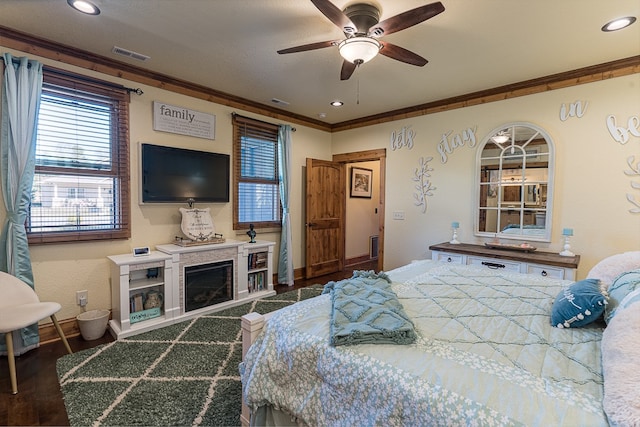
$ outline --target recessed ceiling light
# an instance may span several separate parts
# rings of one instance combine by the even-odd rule
[[[67,3],[73,8],[83,13],[91,15],[100,15],[100,9],[94,4],[89,1],[85,0],[67,0]]]
[[[339,100],[335,100],[330,103],[331,106],[336,107],[340,107],[344,105],[344,103],[343,102]]]
[[[620,18],[611,21],[604,25],[601,30],[605,32],[610,32],[619,30],[628,27],[636,21],[636,17],[632,16]]]

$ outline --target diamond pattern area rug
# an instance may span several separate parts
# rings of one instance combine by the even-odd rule
[[[241,396],[241,384],[238,369],[242,353],[240,316],[252,312],[266,313],[321,294],[322,285],[313,285],[205,315],[163,328],[116,341],[60,358],[57,363],[57,373],[71,426],[240,426]]]

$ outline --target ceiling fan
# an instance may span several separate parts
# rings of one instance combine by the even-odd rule
[[[379,53],[393,59],[416,66],[424,66],[428,61],[415,53],[396,45],[380,40],[382,36],[394,33],[410,27],[429,19],[445,10],[442,2],[436,2],[412,9],[379,22],[380,12],[376,6],[365,3],[358,3],[347,7],[342,11],[328,0],[310,0],[327,18],[341,29],[345,35],[345,39],[318,42],[280,50],[278,54],[285,54],[319,49],[333,46],[337,46],[341,55],[344,59],[340,76],[341,80],[348,80],[358,66],[372,59]]]

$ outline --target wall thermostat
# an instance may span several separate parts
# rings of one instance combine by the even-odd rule
[[[133,249],[133,256],[145,256],[150,254],[150,250],[149,247],[139,247]]]

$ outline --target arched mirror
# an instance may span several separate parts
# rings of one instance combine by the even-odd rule
[[[530,123],[519,122],[504,125],[491,131],[478,147],[476,163],[477,201],[477,210],[475,232],[478,236],[537,241],[550,241],[551,233],[554,157],[554,146],[552,140],[544,130]]]

